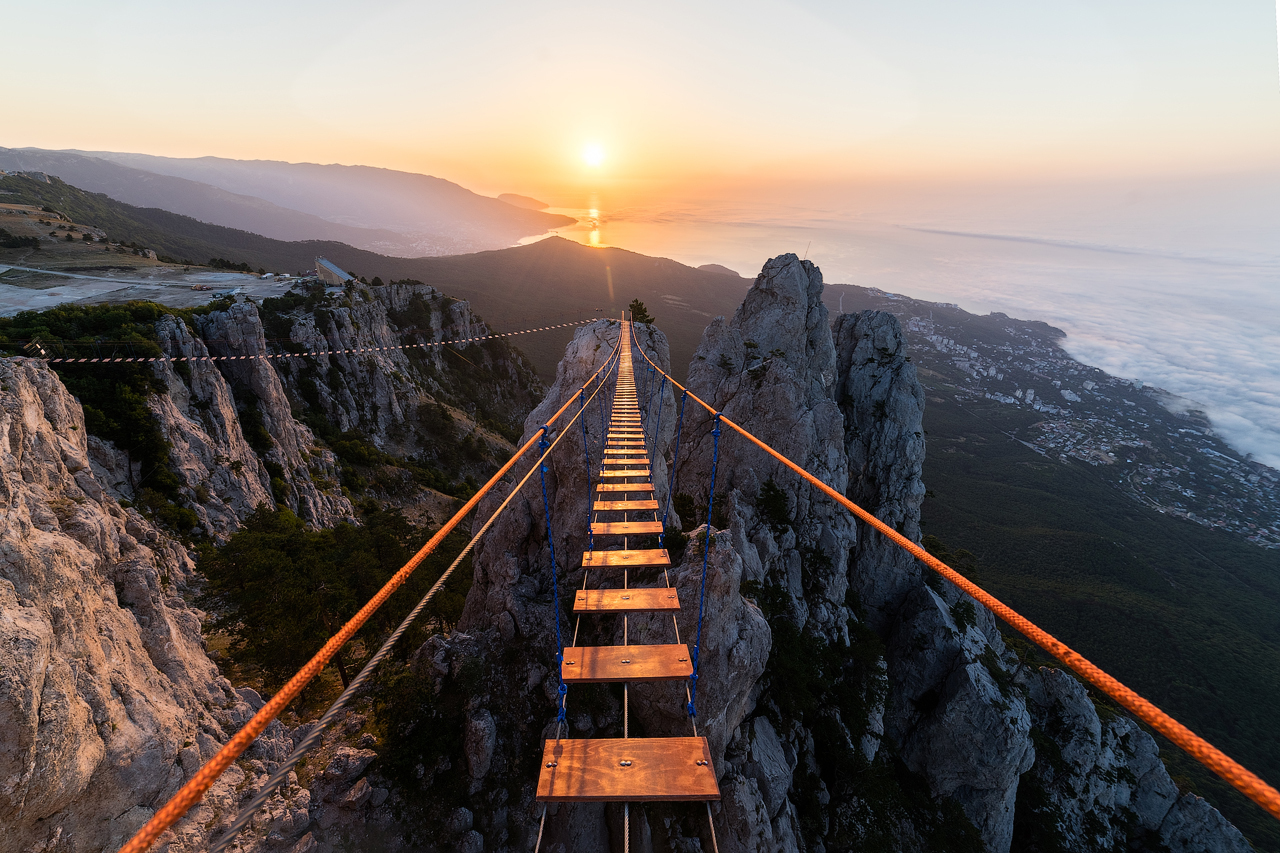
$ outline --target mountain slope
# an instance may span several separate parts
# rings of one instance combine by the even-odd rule
[[[110,152],[80,152],[152,172],[200,181],[237,193],[249,193],[285,207],[305,211],[332,221],[367,228],[385,228],[409,235],[449,235],[461,243],[472,243],[472,250],[506,244],[574,221],[568,217],[520,208],[497,199],[482,196],[449,181],[432,176],[366,166],[328,165],[260,160],[246,161],[212,157],[186,159]]]
[[[254,268],[291,272],[312,268],[315,256],[324,256],[353,273],[386,281],[414,279],[436,287],[455,297],[465,299],[497,329],[518,329],[586,318],[600,310],[615,317],[632,299],[642,299],[668,334],[676,364],[688,364],[706,323],[715,315],[731,313],[751,282],[745,279],[695,269],[668,259],[654,258],[620,249],[594,249],[557,237],[524,246],[460,256],[409,259],[384,256],[333,241],[283,242],[244,231],[204,223],[160,209],[135,207],[73,187],[55,178],[47,184],[22,175],[0,176],[0,188],[9,202],[52,206],[75,220],[105,229],[112,240],[139,243],[170,257],[201,263],[215,257],[247,262]],[[549,378],[573,330],[556,330],[521,342],[541,376]]]
[[[205,183],[155,173],[76,153],[0,148],[0,171],[37,171],[58,177],[76,187],[136,206],[160,208],[205,222],[248,231],[275,239],[289,241],[321,239],[339,241],[363,248],[394,254],[411,252],[410,241],[393,231],[362,228],[333,222],[309,214],[279,206],[253,196],[233,193]]]

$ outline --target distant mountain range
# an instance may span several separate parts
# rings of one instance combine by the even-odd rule
[[[122,153],[0,148],[0,171],[40,171],[76,186],[138,207],[156,207],[216,225],[251,231],[278,240],[333,240],[382,254],[405,257],[464,253],[509,246],[523,238],[573,223],[572,218],[530,209],[529,200],[518,204],[482,196],[441,178],[371,167],[232,160],[212,157],[184,159]]]
[[[386,281],[412,279],[432,285],[457,298],[464,299],[497,330],[518,329],[580,319],[600,314],[618,316],[633,298],[643,300],[669,337],[672,363],[682,370],[690,362],[707,321],[719,314],[732,314],[751,282],[728,271],[695,269],[669,259],[655,258],[616,248],[594,249],[556,236],[524,246],[457,256],[405,258],[387,256],[332,240],[284,241],[237,229],[207,223],[162,209],[137,207],[100,194],[89,193],[54,177],[47,183],[18,174],[0,178],[6,201],[54,207],[73,221],[91,224],[106,231],[112,241],[138,243],[174,260],[203,264],[216,257],[249,264],[251,268],[293,273],[311,269],[317,256],[323,256],[355,275]],[[573,330],[560,330],[520,341],[540,375],[550,379]]]

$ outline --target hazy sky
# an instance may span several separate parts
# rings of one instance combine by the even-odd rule
[[[1077,2],[733,0],[729,2],[410,2],[317,0],[274,2],[73,2],[8,4],[4,14],[6,83],[0,91],[0,145],[370,164],[441,175],[483,192],[522,191],[554,194],[590,185],[657,189],[771,180],[828,180],[1203,172],[1280,167],[1276,11],[1273,0]],[[605,153],[599,167],[586,164],[582,150],[593,143]]]

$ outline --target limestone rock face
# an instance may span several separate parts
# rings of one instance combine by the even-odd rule
[[[278,465],[284,474],[288,505],[303,519],[317,526],[330,526],[341,520],[354,518],[354,510],[338,488],[336,462],[332,453],[317,446],[312,432],[293,417],[290,402],[272,360],[255,357],[217,362],[214,371],[224,377],[232,397],[238,389],[244,411],[256,411],[272,445],[263,456],[264,462]],[[256,306],[251,303],[235,303],[225,310],[201,315],[197,318],[202,339],[212,345],[211,352],[216,355],[263,356],[268,353],[263,327]],[[322,489],[316,481],[326,484]]]
[[[868,311],[837,317],[832,326],[840,380],[835,395],[844,416],[845,446],[850,473],[847,496],[913,541],[920,541],[919,514],[925,491],[922,474],[925,451],[923,428],[924,395],[913,365],[908,362],[904,337],[896,316],[885,312]],[[871,625],[879,631],[909,591],[920,584],[921,570],[916,561],[869,526],[860,523],[854,562],[862,568],[850,579]]]
[[[152,398],[151,406],[170,445],[172,466],[185,485],[184,493],[204,528],[221,540],[237,530],[240,522],[260,505],[274,506],[269,473],[244,437],[236,405],[227,382],[212,361],[187,361],[182,368],[185,376],[175,371],[175,363],[159,362],[154,367],[169,392]],[[168,314],[157,323],[157,333],[163,347],[171,356],[197,359],[210,355],[203,341],[193,335],[184,323]]]
[[[201,614],[184,603],[181,593],[191,578],[192,563],[187,551],[131,510],[124,510],[94,475],[81,407],[42,362],[23,358],[0,359],[0,732],[0,826],[0,851],[94,851],[117,848],[225,739],[247,707],[206,656],[200,632]],[[166,840],[173,850],[196,849],[219,803],[233,797],[243,774],[234,767]]]
[[[1033,724],[1056,747],[1057,755],[1045,749],[1021,784],[1046,792],[1057,811],[1042,824],[1055,828],[1066,849],[1104,849],[1124,844],[1137,828],[1153,835],[1170,850],[1244,853],[1252,849],[1243,836],[1204,800],[1191,794],[1180,794],[1160,761],[1156,741],[1128,717],[1116,715],[1104,721],[1081,683],[1062,670],[1041,668],[1026,678],[1027,698]]]
[[[843,418],[834,398],[837,363],[825,306],[821,303],[822,276],[813,264],[785,254],[768,262],[730,322],[717,317],[707,328],[689,370],[689,389],[735,422],[748,425],[759,438],[840,492],[848,487],[849,468],[845,451]],[[734,518],[743,538],[754,546],[744,555],[746,579],[760,585],[768,578],[787,596],[792,617],[799,627],[844,638],[847,618],[848,558],[857,533],[849,514],[807,486],[797,485],[794,474],[731,430],[722,429],[715,488],[718,495],[739,494]],[[716,445],[705,410],[686,417],[685,437],[678,466],[678,480],[704,515]],[[761,517],[756,500],[769,480],[785,492],[787,525]]]
[[[468,302],[455,300],[424,284],[401,283],[372,288],[354,288],[347,298],[313,311],[296,310],[286,315],[289,338],[295,349],[330,352],[312,359],[281,359],[275,364],[289,393],[321,411],[338,431],[358,430],[381,449],[404,456],[418,455],[430,446],[432,423],[419,411],[443,399],[464,428],[491,443],[506,444],[498,435],[476,421],[475,403],[482,400],[490,411],[528,411],[542,385],[521,357],[492,340],[469,346],[428,346],[401,350],[401,343],[437,344],[447,341],[464,342],[490,334],[490,329],[472,313]]]

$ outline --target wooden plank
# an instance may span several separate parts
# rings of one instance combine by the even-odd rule
[[[665,549],[629,549],[625,550],[596,550],[584,552],[582,566],[587,569],[617,567],[662,567],[671,565],[668,553]]]
[[[596,646],[565,648],[561,674],[566,683],[596,683],[645,682],[686,679],[693,673],[688,646],[684,644]]]
[[[673,738],[562,739],[545,741],[536,796],[539,802],[632,802],[719,801],[720,794],[706,739],[700,737]]]
[[[632,500],[610,501],[598,500],[593,503],[592,511],[641,511],[650,510],[655,511],[660,508],[657,500]]]
[[[612,456],[648,456],[644,448],[606,448],[603,454],[607,457]]]
[[[644,469],[632,469],[617,471],[601,471],[598,477],[605,478],[615,478],[648,477],[650,474],[650,470],[646,468]]]
[[[680,607],[676,589],[669,587],[653,588],[605,589],[578,590],[573,609],[575,613],[615,613],[669,611],[678,611]]]
[[[663,532],[662,521],[629,521],[627,522],[593,522],[590,527],[591,534],[602,535],[639,535],[658,534]]]
[[[650,483],[620,484],[601,484],[597,485],[596,492],[654,492],[654,486]]]

